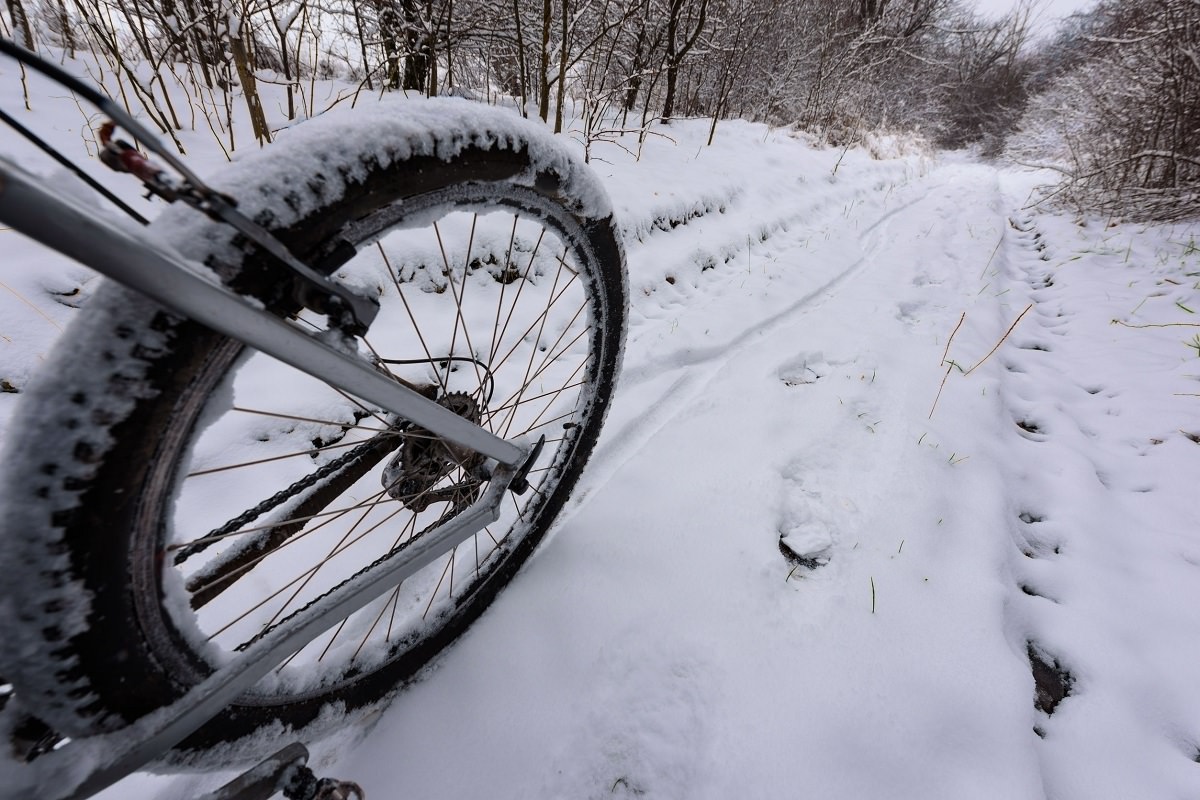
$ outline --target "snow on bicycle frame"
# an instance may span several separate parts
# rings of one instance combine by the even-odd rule
[[[256,300],[233,292],[207,268],[189,261],[166,243],[105,218],[71,199],[51,192],[18,165],[0,158],[0,221],[102,273],[171,310],[374,405],[424,431],[488,459],[474,468],[484,476],[486,489],[447,520],[428,528],[246,643],[237,654],[174,701],[115,732],[78,738],[35,762],[24,777],[44,797],[85,797],[154,759],[199,728],[301,646],[499,518],[501,501],[526,488],[529,469],[540,455],[546,436],[500,436],[360,357],[351,336],[369,326],[373,313],[368,301],[310,269],[251,219],[260,200],[249,187],[221,186],[239,198],[237,209],[227,195],[211,190],[147,136],[138,135],[139,126],[100,94],[92,100],[183,177],[175,184],[138,157],[120,163],[163,197],[177,196],[207,216],[236,228],[291,270],[299,288],[294,295],[330,317],[330,327],[318,334],[308,333]],[[481,117],[468,103],[431,103],[425,119],[396,120],[383,114],[365,115],[366,124],[389,130],[406,124],[434,139],[422,145],[422,136],[398,137],[411,152],[387,153],[384,158],[409,158],[424,146],[443,157],[474,140],[513,140],[529,151],[528,139],[505,129],[504,119],[495,113]],[[531,164],[552,167],[583,219],[610,220],[611,210],[602,191],[560,151],[538,142],[545,152],[526,153]],[[507,196],[518,209],[554,217],[567,240],[590,241],[598,234],[577,225],[535,181],[544,180],[547,170],[528,168],[512,177]],[[614,296],[606,301],[616,321],[609,333],[599,331],[590,337],[605,344],[603,395],[590,419],[581,461],[570,470],[567,492],[598,431],[619,358],[619,343],[623,322],[623,283],[603,289]],[[445,208],[471,209],[493,201],[488,185],[450,185],[426,194],[424,208],[404,221],[414,226]],[[188,241],[194,225],[212,225],[199,213],[184,213],[157,227],[175,242]],[[337,142],[317,126],[316,132],[296,131],[296,138],[308,137],[307,149],[338,159]],[[281,154],[276,161],[279,169],[301,169]],[[612,240],[607,253],[620,264],[620,245]],[[370,241],[372,220],[366,216],[362,241]]]

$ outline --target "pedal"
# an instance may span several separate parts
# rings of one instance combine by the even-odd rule
[[[22,712],[9,734],[10,749],[14,757],[26,763],[32,762],[39,757],[54,750],[65,738],[41,720]]]
[[[280,792],[289,800],[365,800],[365,793],[356,783],[326,778],[318,778],[307,766],[309,752],[305,746],[297,742],[286,746],[254,767],[221,787],[197,800],[266,800]]]

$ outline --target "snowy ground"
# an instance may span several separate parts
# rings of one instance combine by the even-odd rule
[[[707,123],[680,122],[647,143],[640,160],[612,146],[593,164],[613,194],[626,235],[633,300],[623,382],[598,452],[557,532],[475,628],[376,719],[358,721],[335,740],[315,744],[322,771],[360,781],[371,798],[1081,798],[1193,798],[1200,795],[1200,538],[1194,490],[1200,459],[1200,254],[1190,229],[1115,225],[1024,209],[1039,178],[954,156],[872,158],[865,150],[816,150],[785,131],[727,122],[706,148]],[[86,273],[0,231],[0,435],[25,382],[89,288]],[[134,777],[103,796],[184,799],[222,776]],[[79,150],[78,119],[50,117],[57,143]],[[217,160],[196,135],[200,164]]]

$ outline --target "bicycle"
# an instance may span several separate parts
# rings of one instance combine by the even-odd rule
[[[88,100],[113,122],[100,131],[103,160],[172,204],[146,228],[122,225],[50,190],[13,161],[0,157],[0,221],[105,275],[19,406],[3,460],[0,612],[0,673],[12,682],[21,714],[69,743],[31,762],[41,796],[82,798],[157,758],[200,764],[231,745],[251,759],[255,734],[270,724],[315,735],[344,715],[383,703],[480,615],[533,551],[565,504],[596,442],[620,365],[627,299],[622,246],[604,190],[555,138],[515,114],[460,100],[408,102],[311,119],[205,184],[109,98],[2,38],[0,49]],[[64,778],[65,752],[86,745],[103,753],[98,767]],[[122,129],[151,155],[112,136]]]

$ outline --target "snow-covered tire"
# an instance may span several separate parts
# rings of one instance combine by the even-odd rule
[[[296,373],[114,284],[100,288],[62,340],[13,420],[1,491],[0,673],[12,680],[23,707],[71,737],[115,730],[174,700],[264,628],[302,609],[332,585],[427,528],[473,490],[468,472],[451,466],[423,487],[427,500],[385,497],[374,471],[326,501],[327,515],[294,521],[301,528],[248,568],[228,569],[225,539],[203,552],[234,588],[195,610],[192,561],[175,564],[179,544],[211,532],[240,512],[344,454],[355,440],[403,439],[372,470],[409,468],[417,456],[415,433],[333,394],[328,388]],[[326,634],[186,741],[183,749],[198,755],[278,722],[299,729],[337,712],[374,704],[414,674],[479,616],[537,545],[561,509],[595,444],[619,366],[627,303],[622,251],[604,192],[552,137],[512,114],[460,101],[386,103],[379,109],[305,123],[211,181],[304,259],[362,291],[377,292],[385,309],[366,337],[384,353],[425,362],[391,367],[408,380],[428,383],[505,436],[547,433],[548,443],[531,477],[535,489],[505,505],[520,508],[440,561]],[[294,313],[276,270],[231,230],[186,209],[172,208],[151,226],[172,246],[284,315]],[[269,617],[251,601],[293,592],[282,573],[301,562],[317,568],[294,567],[302,591]],[[350,546],[320,544],[318,537],[335,530],[347,541],[373,526],[360,540],[387,539],[350,557]],[[280,532],[289,507],[286,502],[240,530]],[[462,332],[485,314],[498,320],[485,340]],[[378,513],[385,502],[397,521],[353,524],[346,517]],[[273,390],[278,396],[277,416],[248,413]],[[229,452],[239,468],[205,471]],[[440,319],[447,331],[420,329],[426,319]],[[547,410],[532,420],[534,391]],[[356,505],[371,486],[379,503]],[[420,339],[402,331],[406,319],[423,332]]]

